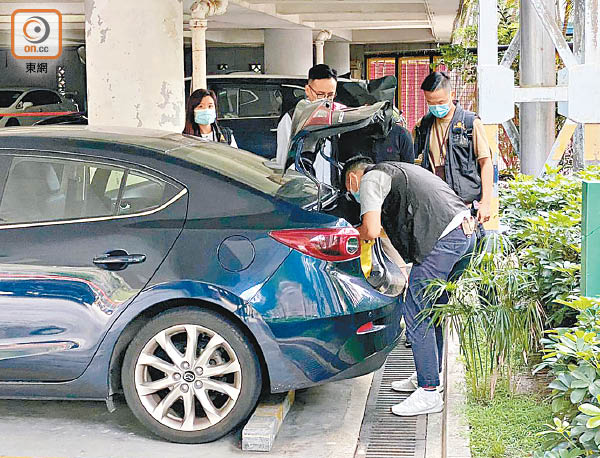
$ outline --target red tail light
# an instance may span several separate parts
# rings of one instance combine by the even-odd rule
[[[270,232],[270,236],[279,242],[310,256],[327,261],[345,261],[360,257],[360,244],[359,233],[355,228],[349,227],[343,228],[301,229],[282,230]]]
[[[313,126],[328,126],[332,125],[333,121],[333,109],[331,103],[325,103],[320,106],[314,111],[306,122],[304,127]]]

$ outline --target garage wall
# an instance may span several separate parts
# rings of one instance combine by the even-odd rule
[[[85,67],[80,61],[75,48],[65,48],[60,58],[46,61],[24,60],[14,58],[11,53],[10,48],[0,48],[0,87],[8,87],[12,86],[27,87],[34,86],[57,90],[57,66],[63,66],[65,69],[66,91],[71,92],[77,91],[78,95],[74,98],[82,111],[85,111],[86,85]],[[36,63],[36,71],[38,62],[42,62],[47,63],[47,73],[41,72],[27,72],[27,63]]]

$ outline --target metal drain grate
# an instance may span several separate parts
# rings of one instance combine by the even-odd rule
[[[391,390],[391,382],[409,377],[415,371],[411,348],[404,347],[404,341],[401,341],[397,347],[391,352],[382,368],[375,373],[367,402],[365,414],[360,434],[359,443],[355,458],[382,458],[405,457],[424,458],[427,423],[427,416],[423,415],[416,417],[399,417],[390,413],[391,406],[407,398],[408,394],[397,393]]]

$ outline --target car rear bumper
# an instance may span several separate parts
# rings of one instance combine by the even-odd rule
[[[258,319],[246,319],[262,350],[269,374],[271,392],[278,392],[308,387],[331,381],[360,376],[378,369],[401,336],[400,324],[402,307],[398,299],[381,295],[368,284],[362,275],[358,260],[345,263],[329,263],[308,258],[293,251],[275,274],[248,304],[251,309],[250,315]],[[370,332],[356,333],[360,327],[372,322],[374,327]]]
[[[284,372],[286,381],[281,380],[282,371],[270,371],[273,392],[304,388],[328,382],[361,376],[379,369],[383,364],[387,356],[399,341],[401,334],[401,306],[394,302],[376,310],[349,315],[316,320],[307,320],[302,323],[269,322],[268,325],[276,339],[280,353],[279,357],[283,358],[296,369],[293,380],[286,379],[288,372]],[[373,321],[375,327],[373,331],[365,334],[357,334],[358,327]],[[287,337],[293,331],[299,334],[294,337]]]

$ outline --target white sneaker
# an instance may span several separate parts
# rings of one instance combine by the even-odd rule
[[[395,381],[391,383],[391,389],[398,392],[413,392],[418,389],[417,375],[416,371],[407,379],[399,381]],[[440,374],[440,384],[437,388],[438,392],[443,392],[444,388],[442,380],[442,374]]]
[[[442,412],[444,405],[441,395],[438,391],[427,391],[423,388],[419,388],[404,401],[391,407],[392,413],[399,416],[411,416]]]
[[[415,371],[406,379],[399,381],[395,381],[391,383],[392,390],[399,392],[414,392],[418,387],[417,376],[417,372]]]

